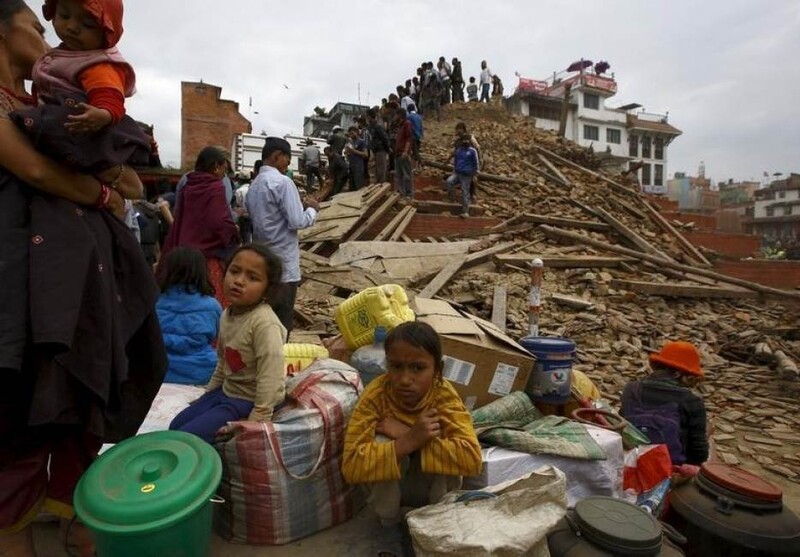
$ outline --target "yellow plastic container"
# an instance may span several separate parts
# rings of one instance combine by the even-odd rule
[[[388,284],[365,289],[339,305],[335,312],[335,318],[341,334],[349,349],[353,350],[372,343],[376,326],[382,325],[389,331],[401,323],[415,320],[415,315],[408,304],[408,299],[404,290],[400,285]]]
[[[319,345],[307,343],[288,343],[284,345],[285,371],[287,375],[294,375],[301,372],[307,367],[317,358],[329,358],[329,351],[324,347]]]

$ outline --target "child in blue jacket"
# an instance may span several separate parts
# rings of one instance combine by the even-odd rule
[[[205,385],[209,380],[217,364],[217,354],[212,344],[217,337],[222,308],[214,296],[214,290],[208,278],[205,256],[198,249],[187,247],[177,247],[167,255],[158,280],[161,292],[156,308],[168,356],[169,366],[164,382],[173,383]]]
[[[470,192],[470,188],[472,180],[478,169],[478,155],[476,150],[471,144],[468,136],[459,138],[454,155],[454,174],[447,178],[446,184],[449,198],[454,201],[454,187],[459,182],[461,186],[462,204],[461,217],[465,218],[469,216],[469,207],[471,199]]]

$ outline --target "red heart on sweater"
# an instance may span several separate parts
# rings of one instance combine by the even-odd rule
[[[236,350],[229,347],[226,347],[224,352],[225,360],[232,372],[237,372],[245,368],[245,364],[240,353]]]

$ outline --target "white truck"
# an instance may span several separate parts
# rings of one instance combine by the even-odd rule
[[[261,159],[262,150],[266,136],[255,134],[238,134],[234,138],[231,150],[233,172],[250,173],[256,161]],[[282,137],[291,145],[292,158],[290,169],[294,172],[298,172],[300,155],[306,146],[306,140],[310,139],[320,149],[322,161],[328,161],[322,152],[327,145],[327,139],[311,137],[286,135]]]

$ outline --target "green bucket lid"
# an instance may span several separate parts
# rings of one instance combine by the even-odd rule
[[[121,442],[99,457],[81,478],[74,493],[74,505],[77,516],[91,529],[111,533],[134,533],[160,530],[180,521],[207,503],[216,490],[221,479],[222,465],[217,450],[198,437],[188,433],[175,431],[158,431],[137,436]]]
[[[591,542],[618,555],[648,557],[657,555],[660,551],[662,542],[662,529],[660,523],[645,511],[635,505],[614,498],[597,496],[584,499],[578,502],[574,508],[579,529]]]

